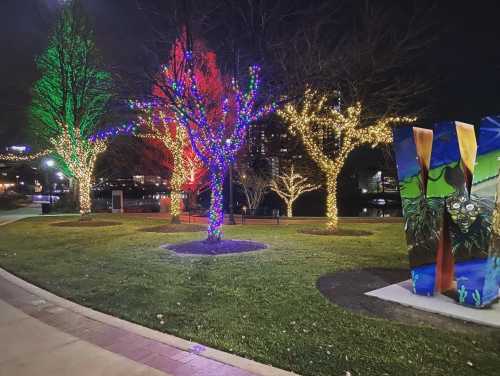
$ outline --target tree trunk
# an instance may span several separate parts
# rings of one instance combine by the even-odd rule
[[[334,173],[331,173],[326,175],[326,188],[327,192],[326,207],[327,225],[327,229],[331,231],[335,231],[338,227],[338,220],[337,197],[337,182],[338,174]]]
[[[171,200],[170,204],[171,216],[171,223],[176,224],[182,223],[180,220],[181,210],[182,193],[183,175],[184,175],[182,170],[183,164],[182,155],[176,157],[174,154],[174,167],[171,179]]]
[[[192,210],[197,208],[198,200],[198,190],[193,190],[195,191],[188,191],[187,202],[188,209]]]
[[[91,212],[91,180],[90,176],[85,176],[78,179],[79,195],[79,205],[80,209],[81,219],[88,219]]]
[[[73,177],[70,177],[69,180],[70,199],[71,205],[71,210],[75,209],[75,210],[79,208],[79,183],[77,179]]]
[[[286,203],[286,207],[287,217],[291,218],[293,215],[293,202],[291,201]]]
[[[221,228],[224,220],[223,201],[223,193],[224,171],[223,166],[210,166],[210,171],[211,204],[210,206],[208,222],[208,233],[207,240],[213,242],[221,241],[222,236],[222,232]]]

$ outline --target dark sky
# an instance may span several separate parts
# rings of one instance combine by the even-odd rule
[[[427,100],[436,103],[435,120],[457,120],[476,122],[484,115],[500,114],[500,29],[497,21],[500,5],[488,1],[468,2],[441,0],[436,2],[432,17],[436,25],[438,42],[426,54],[425,64],[437,73],[433,77],[434,94]],[[26,115],[30,100],[29,90],[37,76],[34,59],[45,48],[56,10],[61,0],[0,0],[0,148],[10,144],[28,141],[27,119]],[[84,4],[94,23],[97,41],[104,53],[106,61],[125,73],[138,67],[144,61],[143,41],[152,38],[149,17],[137,7],[137,0],[84,0]],[[423,67],[416,66],[407,68],[417,70]]]

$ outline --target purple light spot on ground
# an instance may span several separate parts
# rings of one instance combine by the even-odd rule
[[[204,346],[197,344],[195,345],[193,345],[189,350],[190,352],[197,353],[201,353],[201,352],[205,351],[206,348]]]
[[[179,254],[194,255],[219,255],[237,253],[241,253],[261,250],[267,248],[266,244],[245,240],[222,240],[218,242],[196,241],[184,243],[167,245],[163,247]]]

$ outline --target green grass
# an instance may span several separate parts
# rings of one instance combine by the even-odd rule
[[[269,250],[251,254],[216,257],[178,257],[158,247],[162,244],[203,238],[204,233],[185,233],[161,234],[137,231],[142,228],[162,224],[159,220],[128,216],[98,215],[102,219],[120,220],[123,225],[101,228],[61,228],[48,225],[62,218],[34,218],[0,228],[0,266],[57,294],[87,306],[175,335],[306,375],[317,376],[345,375],[346,370],[354,375],[498,375],[500,368],[500,334],[484,337],[409,324],[404,324],[357,315],[328,302],[314,287],[319,276],[336,271],[367,267],[408,267],[402,224],[345,224],[346,229],[362,229],[375,233],[366,237],[336,237],[304,235],[295,231],[305,225],[260,226],[256,225],[226,227],[226,238],[249,239],[270,244]],[[162,326],[156,314],[163,314],[165,322]]]

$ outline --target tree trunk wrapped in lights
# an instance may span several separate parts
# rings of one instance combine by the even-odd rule
[[[223,186],[224,178],[227,167],[224,163],[218,163],[215,161],[209,165],[209,172],[211,195],[211,199],[209,213],[208,232],[208,236],[207,240],[212,241],[219,241],[222,237],[222,227],[224,220],[223,195]]]
[[[171,196],[171,223],[180,223],[180,217],[181,213],[183,188],[195,184],[194,180],[200,178],[200,173],[198,170],[202,169],[201,163],[192,150],[187,134],[186,129],[175,121],[172,117],[167,116],[165,112],[160,109],[165,105],[160,102],[154,102],[147,105],[136,103],[131,105],[136,108],[142,108],[142,112],[138,117],[138,121],[140,128],[145,132],[137,135],[142,138],[158,140],[172,154],[171,176],[170,180]]]
[[[326,179],[327,201],[326,209],[327,221],[327,228],[332,231],[336,231],[338,224],[337,193],[337,183],[338,177],[351,151],[364,144],[370,145],[374,147],[379,144],[386,144],[392,142],[391,124],[415,122],[416,118],[409,117],[395,117],[389,116],[380,118],[372,124],[364,126],[361,118],[362,106],[359,102],[347,108],[345,115],[337,109],[327,105],[328,97],[319,95],[315,91],[308,89],[304,93],[302,104],[287,103],[282,110],[278,110],[278,114],[289,124],[289,128],[292,134],[298,134],[303,142],[305,149],[324,174]],[[323,149],[324,130],[331,130],[340,144],[330,157]]]
[[[69,170],[78,183],[78,188],[80,212],[83,217],[91,213],[91,193],[93,173],[97,157],[107,149],[107,140],[96,139],[92,141],[78,137],[71,137],[68,131],[68,128],[63,126],[61,135],[54,137],[51,141],[52,146],[58,156],[62,159]]]
[[[237,78],[227,83],[217,66],[215,53],[209,51],[199,42],[192,48],[187,46],[187,39],[184,35],[175,42],[183,48],[174,48],[175,54],[169,66],[164,67],[164,81],[158,84],[174,110],[176,121],[184,126],[187,131],[192,148],[208,171],[212,196],[209,214],[208,241],[219,241],[222,237],[222,226],[224,217],[223,206],[223,181],[229,164],[233,162],[244,141],[248,127],[252,122],[256,121],[275,108],[275,104],[258,107],[256,103],[260,81],[259,77],[260,67],[251,66],[249,84],[247,91],[241,91]]]
[[[47,145],[59,167],[68,178],[75,178],[79,186],[79,194],[80,212],[84,215],[91,212],[90,193],[96,157],[105,150],[107,145],[105,139],[108,134],[100,133],[95,135],[110,98],[111,84],[110,74],[100,69],[100,56],[94,44],[92,31],[79,0],[75,0],[64,5],[53,34],[49,41],[47,50],[36,60],[37,67],[41,73],[41,78],[34,84],[31,111],[35,132],[41,141]]]
[[[293,217],[293,203],[303,194],[310,191],[317,190],[320,186],[309,183],[309,179],[298,173],[294,169],[293,165],[288,169],[287,169],[281,174],[272,179],[270,187],[278,196],[284,200],[286,208],[287,217]]]

